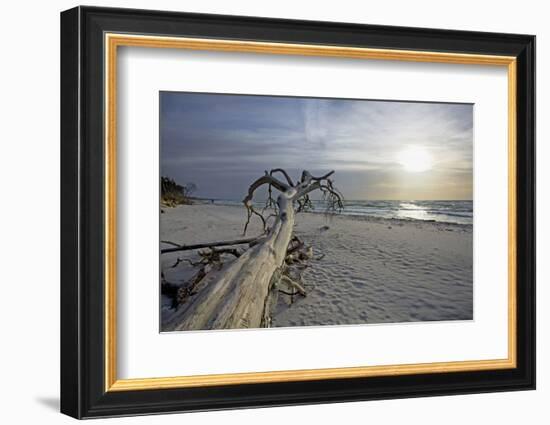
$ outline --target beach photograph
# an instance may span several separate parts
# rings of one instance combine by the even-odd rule
[[[160,332],[379,324],[465,320],[473,320],[473,104],[181,92],[159,93],[160,163],[159,189],[160,193]]]

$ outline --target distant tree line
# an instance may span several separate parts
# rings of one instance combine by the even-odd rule
[[[174,206],[182,204],[192,204],[192,194],[197,190],[196,184],[191,182],[183,184],[179,184],[171,178],[162,176],[161,179],[161,203],[166,206]]]

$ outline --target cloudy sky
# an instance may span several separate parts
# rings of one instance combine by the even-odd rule
[[[160,92],[161,175],[173,178],[180,183],[194,182],[197,186],[196,196],[220,199],[242,199],[249,184],[271,168],[285,168],[292,176],[299,176],[304,168],[316,175],[335,170],[334,181],[347,199],[391,199],[400,200],[441,199],[472,199],[473,135],[473,105],[284,97]]]

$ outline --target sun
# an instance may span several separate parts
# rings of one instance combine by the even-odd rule
[[[433,165],[433,160],[431,154],[425,149],[421,147],[411,147],[407,149],[400,152],[397,157],[398,162],[402,165],[405,170],[409,172],[422,172],[427,171],[431,169]]]

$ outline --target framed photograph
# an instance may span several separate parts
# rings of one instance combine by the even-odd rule
[[[535,389],[535,36],[119,9],[79,7],[61,13],[61,189],[62,193],[61,364],[61,412],[79,418]]]

